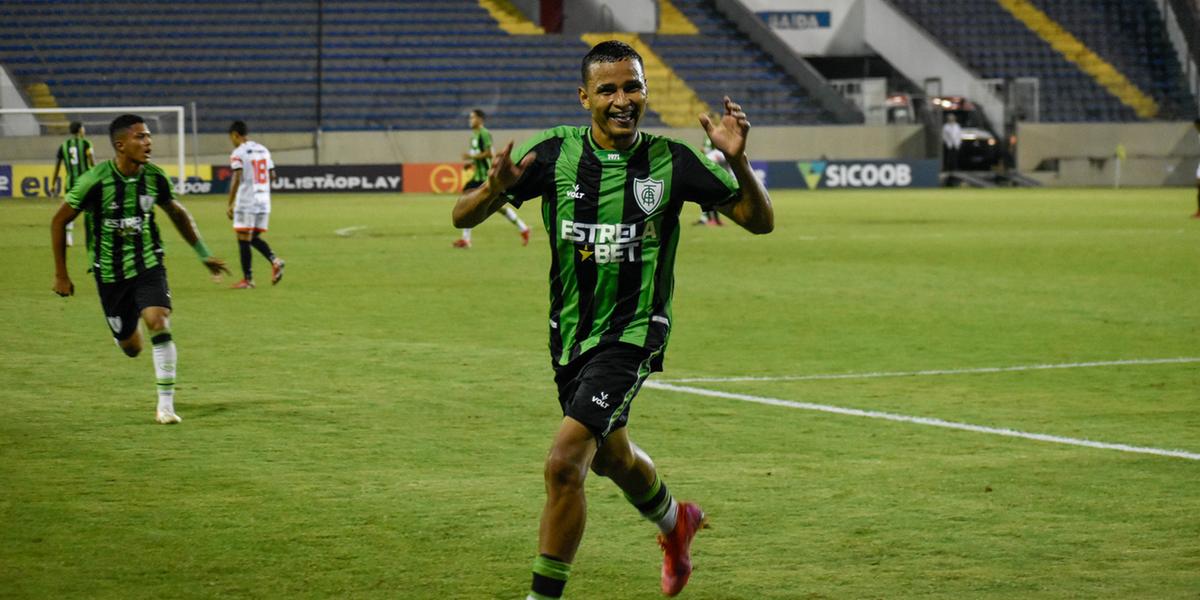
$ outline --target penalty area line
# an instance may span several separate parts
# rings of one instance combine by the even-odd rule
[[[1101,442],[1083,439],[1020,431],[1011,429],[982,426],[931,418],[849,408],[733,393],[653,381],[646,381],[642,387],[675,392],[805,410],[915,424],[1053,443],[1132,453],[1146,454],[1200,461],[1200,454],[1186,451]]]
[[[1000,373],[1045,370],[1087,368],[1116,366],[1174,364],[1200,363],[1200,357],[1177,357],[1171,358],[1118,360],[997,367],[928,370],[897,372],[872,372],[828,374],[766,376],[712,377],[679,378],[659,380],[664,383],[756,382],[862,379],[900,377]]]
[[[337,235],[341,237],[350,237],[354,232],[367,229],[367,226],[363,226],[354,226],[337,229],[333,232]]]

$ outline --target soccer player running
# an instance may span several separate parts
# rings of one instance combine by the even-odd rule
[[[673,596],[681,591],[691,574],[690,543],[706,517],[697,504],[675,500],[647,454],[631,441],[627,426],[631,402],[648,375],[661,369],[671,323],[674,259],[680,232],[680,213],[685,199],[718,210],[749,231],[764,235],[775,228],[769,195],[754,176],[744,150],[750,125],[741,107],[727,97],[719,120],[701,114],[698,121],[731,166],[735,179],[686,143],[638,131],[638,125],[646,110],[648,91],[641,56],[631,47],[615,40],[597,44],[583,59],[579,102],[591,115],[590,127],[555,127],[525,142],[513,153],[511,142],[497,153],[484,184],[461,194],[452,213],[455,226],[476,226],[504,204],[541,196],[543,217],[551,238],[550,352],[563,416],[544,464],[546,495],[529,599],[561,598],[584,529],[586,517],[584,482],[589,470],[614,482],[643,516],[657,525],[664,554],[661,585],[663,593]]]
[[[233,221],[233,228],[238,239],[240,262],[243,278],[231,287],[235,289],[250,289],[255,287],[252,271],[252,247],[260,252],[271,264],[273,285],[279,283],[284,273],[285,261],[275,255],[267,241],[260,236],[268,230],[271,205],[271,183],[275,178],[275,167],[268,149],[261,144],[247,138],[248,129],[243,121],[234,121],[229,128],[229,136],[234,148],[230,158],[232,175],[226,216]]]
[[[463,187],[464,192],[480,186],[486,181],[492,158],[492,136],[485,126],[486,115],[482,109],[473,109],[469,116],[469,123],[473,132],[469,151],[462,156],[463,160],[471,160],[472,174],[471,179],[466,182]],[[522,240],[522,245],[528,245],[530,237],[530,231],[527,225],[520,219],[515,210],[508,206],[503,206],[503,215],[512,223],[517,226]],[[462,228],[461,237],[453,243],[453,247],[466,249],[471,247],[471,228]]]
[[[65,175],[66,183],[65,188],[59,187],[55,190],[55,196],[59,196],[72,188],[80,176],[95,165],[95,161],[91,143],[86,137],[86,129],[80,121],[72,121],[69,126],[69,130],[72,135],[60,146],[57,152],[52,180],[56,186],[59,186],[58,176],[60,168],[65,165]],[[74,223],[68,223],[66,231],[66,246],[73,246],[73,233]]]
[[[189,212],[177,201],[170,181],[160,168],[149,162],[152,148],[151,133],[140,116],[126,114],[116,118],[109,127],[109,134],[116,156],[83,174],[52,219],[51,240],[55,266],[54,292],[63,297],[74,295],[75,289],[67,270],[65,237],[66,225],[84,212],[88,251],[104,314],[118,346],[130,357],[138,356],[144,345],[138,328],[139,318],[143,321],[152,345],[158,395],[156,421],[163,424],[173,424],[181,421],[174,408],[177,353],[170,329],[171,299],[163,259],[164,252],[153,209],[156,205],[165,212],[181,235],[194,249],[207,269],[214,275],[228,272],[222,260],[212,256],[202,240]]]

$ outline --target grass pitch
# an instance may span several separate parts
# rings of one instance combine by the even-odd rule
[[[527,589],[542,495],[541,462],[559,418],[546,348],[548,244],[534,203],[520,211],[536,232],[527,249],[503,218],[476,229],[474,250],[452,250],[448,198],[427,196],[278,196],[268,239],[289,265],[282,285],[267,285],[268,267],[256,256],[259,289],[239,292],[212,283],[175,231],[165,231],[179,358],[178,427],[156,426],[151,358],[126,359],[112,344],[80,246],[70,256],[77,297],[54,297],[48,236],[51,202],[0,201],[4,340],[0,376],[0,597],[9,598],[521,598]],[[1128,364],[1082,368],[862,378],[855,374],[1200,357],[1200,230],[1189,190],[936,191],[776,193],[777,231],[759,238],[733,228],[687,227],[680,245],[673,333],[665,372],[651,379],[762,377],[689,383],[707,390],[910,415],[1075,438],[1200,453],[1200,363]],[[693,549],[697,570],[683,597],[696,599],[827,598],[1196,598],[1200,587],[1200,461],[1081,447],[645,389],[634,404],[630,433],[651,453],[675,494],[701,502],[714,522]],[[571,599],[658,598],[659,553],[649,526],[604,479],[590,479],[588,530],[566,592]],[[219,197],[187,197],[210,247],[236,265],[236,246]],[[841,380],[770,378],[846,374]]]

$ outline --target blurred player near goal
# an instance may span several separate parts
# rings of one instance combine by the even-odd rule
[[[95,165],[95,161],[91,143],[86,137],[86,129],[80,121],[72,121],[69,126],[71,137],[64,141],[57,151],[54,170],[52,180],[55,186],[55,196],[60,196],[71,189],[80,176]],[[74,222],[67,223],[66,236],[66,246],[73,246],[73,234]],[[61,165],[65,167],[65,186],[60,187],[58,176]]]
[[[540,133],[513,152],[511,142],[496,154],[485,183],[460,195],[452,215],[457,226],[474,226],[505,205],[541,196],[543,217],[552,238],[550,289],[550,349],[562,417],[543,468],[547,496],[542,516],[529,600],[561,598],[587,521],[584,483],[589,470],[614,482],[642,515],[658,527],[663,556],[661,590],[670,597],[680,593],[691,575],[690,544],[706,517],[695,503],[675,501],[649,456],[630,440],[627,425],[631,403],[650,373],[660,371],[670,329],[674,266],[683,201],[697,201],[704,209],[716,208],[750,232],[764,234],[774,229],[771,201],[752,171],[744,150],[750,125],[741,107],[726,97],[721,117],[698,116],[701,125],[733,169],[733,177],[686,143],[638,131],[648,98],[642,58],[632,47],[616,40],[598,44],[583,58],[578,98],[591,117],[590,127],[557,127]]]
[[[105,316],[117,344],[129,358],[137,356],[144,346],[137,322],[142,320],[152,345],[158,395],[156,421],[163,424],[173,424],[181,421],[174,408],[177,353],[170,329],[171,299],[163,260],[164,252],[154,210],[155,205],[165,212],[181,235],[196,252],[207,269],[214,275],[228,272],[222,260],[212,256],[203,241],[189,212],[177,201],[170,180],[160,168],[149,162],[152,148],[151,133],[140,116],[126,114],[116,118],[110,125],[109,136],[115,151],[115,158],[96,166],[82,175],[52,219],[51,239],[55,265],[54,292],[63,297],[74,295],[74,287],[67,270],[65,237],[67,224],[83,212],[88,233],[88,252]]]
[[[463,192],[482,185],[486,180],[492,157],[492,136],[485,126],[486,115],[482,109],[473,109],[469,116],[469,124],[473,132],[469,151],[462,156],[463,160],[471,160],[472,173],[471,177],[463,186]],[[528,227],[511,207],[505,205],[502,212],[510,222],[517,226],[522,240],[522,245],[527,245],[530,238],[530,231]],[[471,228],[462,228],[461,237],[453,243],[453,247],[466,249],[471,247]]]
[[[271,283],[276,284],[283,278],[285,261],[275,255],[267,241],[260,236],[268,230],[271,207],[271,183],[275,177],[275,167],[268,149],[261,144],[247,138],[248,129],[243,121],[234,121],[229,127],[229,136],[234,148],[230,158],[230,165],[232,174],[226,216],[232,220],[239,247],[240,262],[243,278],[232,286],[235,290],[255,288],[252,272],[252,248],[257,250],[270,262],[272,270]]]
[[[714,148],[711,140],[705,137],[704,141],[703,150],[706,156],[715,163],[723,167],[727,172],[732,173],[721,151]],[[695,223],[696,225],[723,226],[718,210],[702,210],[700,219]]]
[[[1193,216],[1193,218],[1200,219],[1200,162],[1197,166],[1196,176],[1197,198],[1197,211]],[[1194,128],[1199,136],[1200,134],[1200,118],[1196,118],[1193,123]]]

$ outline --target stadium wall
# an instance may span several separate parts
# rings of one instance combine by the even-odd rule
[[[321,134],[318,149],[317,137],[310,133],[251,133],[251,137],[270,148],[276,163],[289,165],[386,164],[417,162],[459,161],[469,142],[469,131],[405,131],[331,132]],[[916,125],[888,126],[848,126],[777,127],[754,127],[750,140],[750,154],[756,160],[850,159],[925,159],[921,127]],[[51,163],[62,138],[58,136],[9,138],[14,143],[0,143],[0,164]],[[218,165],[225,164],[232,149],[227,136],[222,134],[201,134],[198,162]],[[684,140],[699,147],[703,141],[703,132],[698,126],[684,129],[647,129],[651,132]],[[539,130],[492,130],[495,143],[500,146],[510,140],[521,141],[537,134]],[[102,134],[92,136],[98,161],[110,158],[112,153]],[[173,135],[156,135],[154,141],[157,149],[174,148]],[[189,137],[188,164],[193,160]]]
[[[1110,124],[1090,123],[1019,123],[1018,128],[1017,166],[1020,170],[1047,185],[1058,186],[1111,186],[1116,181],[1118,146],[1123,147],[1120,181],[1121,185],[1136,186],[1193,186],[1197,162],[1200,158],[1200,141],[1190,121]]]
[[[1143,186],[1194,185],[1194,172],[1200,156],[1200,143],[1189,121],[1142,123],[1020,124],[1018,129],[1017,168],[1049,186],[1111,186],[1116,173],[1117,144],[1124,145],[1126,157],[1122,165],[1122,184]],[[312,133],[260,133],[251,136],[271,148],[278,165],[342,165],[459,162],[467,144],[467,131],[336,132],[320,135],[320,151]],[[851,160],[892,159],[914,160],[925,158],[921,126],[848,126],[755,127],[751,134],[749,153],[755,161]],[[53,165],[53,156],[62,139],[58,136],[10,137],[0,144],[0,165]],[[226,166],[231,148],[226,135],[203,133],[195,160],[202,165]],[[683,129],[653,129],[649,131],[682,139],[698,146],[704,141],[699,127]],[[497,130],[492,133],[497,144],[523,140],[538,132],[531,130]],[[112,152],[102,135],[92,135],[99,161],[111,158]],[[158,135],[154,140],[160,154],[175,147],[172,135]],[[189,139],[187,163],[190,167],[194,159]]]

